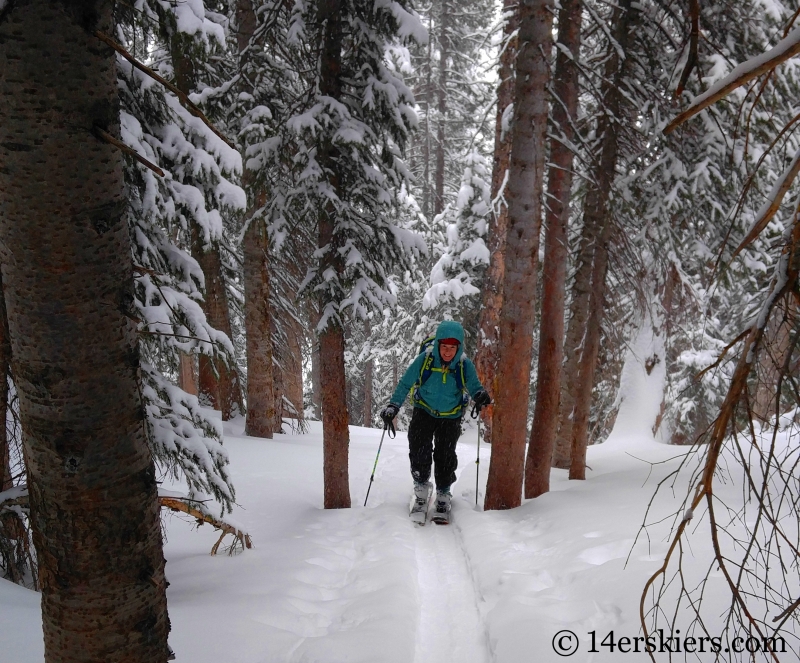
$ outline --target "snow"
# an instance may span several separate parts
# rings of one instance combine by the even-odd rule
[[[564,660],[551,649],[555,634],[567,628],[580,638],[579,653],[568,660],[593,663],[617,660],[618,652],[588,653],[591,630],[601,639],[612,628],[618,638],[639,636],[639,599],[645,580],[658,569],[668,544],[669,518],[640,537],[639,529],[657,483],[677,468],[687,450],[656,443],[636,412],[655,398],[658,387],[630,381],[624,388],[630,408],[620,412],[614,432],[605,443],[588,448],[588,481],[568,481],[564,471],[553,470],[550,492],[513,510],[486,512],[475,506],[477,429],[469,428],[458,444],[459,480],[454,486],[453,523],[448,527],[416,527],[406,518],[411,486],[405,432],[384,440],[368,507],[362,507],[381,431],[351,426],[350,461],[351,509],[322,510],[322,424],[310,421],[308,434],[288,433],[266,440],[244,436],[242,419],[225,423],[225,443],[239,506],[230,515],[253,536],[254,548],[236,556],[207,554],[217,537],[208,525],[197,529],[190,518],[166,514],[168,598],[172,630],[170,642],[179,663],[350,662],[379,663],[517,663],[530,660],[547,663]],[[4,662],[42,663],[43,653],[38,594],[0,580],[0,637]],[[679,478],[656,505],[648,521],[685,512],[686,482]],[[717,575],[708,579],[707,598],[714,614],[725,605],[724,581]],[[702,544],[695,543],[683,563],[686,575],[706,564]],[[482,502],[491,448],[480,445],[480,497]],[[734,501],[742,488],[734,481],[716,487],[720,495]],[[643,333],[632,346],[647,353],[653,340]],[[163,491],[181,491],[181,486],[164,486]]]

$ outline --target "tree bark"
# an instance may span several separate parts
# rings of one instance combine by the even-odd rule
[[[189,394],[196,396],[198,395],[198,391],[197,376],[195,366],[195,360],[193,355],[182,352],[179,352],[179,374],[178,379],[179,387]]]
[[[492,394],[497,394],[497,385],[495,381],[498,345],[499,319],[502,302],[502,288],[507,227],[507,206],[502,199],[489,219],[487,245],[490,255],[490,263],[487,269],[483,290],[475,364],[479,378]],[[502,130],[503,113],[514,101],[514,65],[516,54],[516,40],[511,38],[518,26],[517,0],[504,0],[503,10],[508,15],[504,29],[504,38],[507,45],[500,58],[495,135],[495,143],[492,180],[492,200],[497,199],[505,185],[511,148],[511,134]],[[490,406],[484,416],[485,425],[484,438],[487,444],[491,444],[494,408]]]
[[[12,370],[18,390],[34,543],[38,560],[46,663],[102,661],[108,663],[165,662],[169,657],[166,585],[154,465],[146,442],[143,404],[140,397],[139,352],[133,312],[133,270],[120,151],[92,135],[96,128],[119,137],[119,110],[114,51],[92,35],[96,31],[115,34],[110,2],[69,3],[17,0],[0,13],[0,257],[12,352]]]
[[[545,253],[543,269],[543,295],[541,315],[536,402],[526,461],[525,498],[533,498],[549,491],[550,471],[557,428],[561,387],[561,371],[563,359],[565,286],[568,249],[569,202],[573,179],[573,152],[569,146],[574,140],[579,95],[577,59],[579,55],[583,0],[562,0],[559,16],[558,48],[554,81],[553,130],[561,139],[550,139],[550,160],[546,214]]]
[[[256,213],[266,202],[266,195],[254,187],[255,172],[245,167],[242,183],[248,195],[251,206],[247,213],[249,223],[243,238],[243,273],[247,371],[247,395],[248,405],[244,432],[252,437],[272,438],[274,431],[275,409],[273,375],[273,341],[271,329],[269,236],[264,222],[261,218],[252,219]],[[253,86],[249,78],[253,73],[251,69],[251,54],[257,45],[252,43],[257,25],[257,19],[251,0],[237,0],[236,6],[238,62],[243,91],[253,94]]]
[[[627,50],[632,32],[634,12],[631,7],[632,0],[622,0],[614,10],[614,43],[609,45],[606,59],[604,83],[601,87],[603,106],[598,122],[597,133],[600,139],[600,156],[594,166],[593,179],[596,184],[587,195],[584,210],[584,231],[592,240],[585,247],[593,248],[588,270],[590,277],[585,309],[576,312],[576,319],[582,322],[584,329],[582,346],[567,346],[566,351],[581,358],[574,381],[567,382],[564,397],[569,392],[573,415],[566,421],[567,410],[561,410],[562,424],[567,430],[558,432],[561,438],[568,432],[570,456],[569,479],[584,479],[589,412],[604,313],[603,306],[608,259],[608,246],[613,226],[608,205],[615,177],[619,145],[620,112],[623,106],[620,88],[625,71],[625,61],[621,60],[619,53]]]
[[[206,243],[201,235],[201,229],[193,225],[192,230],[192,254],[200,266],[205,277],[205,296],[203,304],[204,313],[211,326],[232,338],[232,334],[227,297],[222,270],[222,263],[219,246],[214,242]],[[223,420],[228,420],[237,414],[244,412],[242,396],[238,375],[234,366],[228,366],[223,360],[200,354],[199,359],[199,396],[212,407],[221,410]]]
[[[578,376],[571,435],[571,455],[569,473],[569,480],[585,480],[586,453],[588,438],[588,425],[596,367],[602,329],[605,288],[605,280],[608,262],[608,243],[611,234],[612,222],[606,218],[595,250],[587,325]]]
[[[296,412],[295,418],[303,419],[304,407],[302,372],[302,328],[294,315],[287,315],[287,365],[284,370],[285,376],[285,390],[287,399]]]
[[[497,372],[502,378],[497,384],[491,459],[485,502],[485,509],[503,509],[516,507],[521,504],[534,317],[536,269],[541,221],[548,107],[549,58],[552,45],[552,2],[548,0],[522,0],[520,5],[519,50],[516,61],[515,94],[515,117],[512,132],[512,147],[508,181],[509,201],[502,311],[500,317],[500,341]]]
[[[337,315],[326,315],[338,311],[338,302],[332,300],[330,294],[323,292],[320,302],[320,314],[328,320],[320,335],[320,353],[324,468],[324,508],[347,508],[351,506],[348,469],[349,439],[347,397],[344,356],[344,331]],[[343,3],[339,0],[319,0],[320,20],[324,23],[320,69],[320,93],[337,100],[342,98],[341,65],[341,54],[343,42]],[[319,268],[321,273],[328,269],[340,276],[344,269],[338,249],[342,242],[336,231],[336,210],[329,202],[320,213],[318,237],[320,252],[324,251]],[[329,176],[332,189],[338,192],[340,177],[336,148],[330,141],[320,148],[320,165]]]
[[[319,336],[317,329],[320,319],[319,311],[317,305],[314,301],[310,301],[307,308],[310,324],[312,348],[311,357],[312,399],[314,412],[314,416],[317,420],[321,420],[322,416],[321,403],[321,376]]]
[[[270,305],[269,300],[269,240],[263,222],[251,222],[245,233],[243,240],[245,302],[245,322],[248,375],[247,387],[248,401],[245,432],[248,436],[272,438],[274,432],[275,406],[273,387],[273,364]]]
[[[13,488],[13,482],[10,463],[10,443],[8,439],[6,422],[8,413],[8,379],[10,371],[11,351],[6,308],[2,282],[2,273],[0,273],[0,492]]]

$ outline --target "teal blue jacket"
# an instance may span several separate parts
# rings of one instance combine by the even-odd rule
[[[434,359],[432,368],[433,372],[424,384],[412,393],[412,402],[414,406],[422,409],[435,417],[453,419],[463,415],[463,400],[456,381],[455,372],[460,370],[463,361],[464,388],[472,398],[483,387],[479,380],[473,362],[464,356],[463,350],[464,340],[464,330],[460,323],[453,321],[442,321],[438,327],[432,349]],[[400,408],[419,379],[423,363],[427,357],[427,353],[421,353],[410,365],[398,383],[390,402]],[[455,338],[461,343],[453,360],[446,366],[442,361],[438,347],[440,339]]]

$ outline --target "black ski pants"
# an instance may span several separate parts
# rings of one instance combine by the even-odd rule
[[[456,451],[456,445],[461,433],[461,418],[448,419],[434,417],[422,409],[415,406],[408,432],[409,450],[412,477],[418,482],[426,482],[430,479],[432,460],[434,464],[435,483],[437,489],[448,489],[455,481],[458,462]],[[432,446],[435,439],[435,448]]]

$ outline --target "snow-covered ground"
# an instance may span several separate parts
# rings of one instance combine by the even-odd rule
[[[366,663],[542,663],[565,660],[553,651],[553,636],[567,628],[580,638],[578,652],[569,661],[608,661],[619,658],[619,652],[589,653],[591,630],[600,638],[613,629],[617,638],[639,636],[639,599],[644,582],[659,566],[667,545],[668,521],[647,536],[636,537],[657,482],[675,469],[684,450],[657,443],[629,426],[603,444],[588,450],[588,481],[568,481],[565,472],[553,470],[552,492],[507,512],[484,512],[475,505],[477,431],[471,428],[459,442],[460,477],[454,486],[453,525],[416,527],[407,518],[410,489],[406,434],[385,440],[368,506],[362,507],[381,431],[351,427],[350,479],[353,509],[323,511],[321,424],[311,421],[308,435],[278,435],[272,441],[245,437],[241,420],[227,424],[225,438],[240,507],[231,515],[251,532],[255,548],[235,556],[208,556],[216,537],[212,529],[168,514],[166,552],[171,639],[179,663],[361,662]],[[0,659],[5,663],[41,663],[42,649],[38,594],[0,580]],[[687,481],[681,480],[656,506],[664,514],[679,509]],[[480,469],[481,503],[491,449],[482,444]],[[630,653],[624,660],[645,660],[647,655]]]

